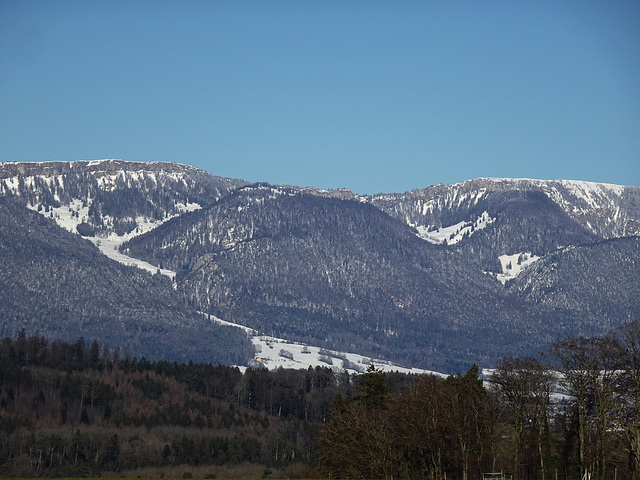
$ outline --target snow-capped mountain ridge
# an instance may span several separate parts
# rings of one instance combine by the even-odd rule
[[[384,210],[409,224],[420,225],[434,225],[440,228],[457,222],[446,222],[446,217],[456,211],[461,213],[470,210],[491,193],[507,191],[541,191],[562,208],[570,217],[584,225],[592,232],[605,238],[640,235],[640,217],[637,212],[640,195],[640,187],[631,187],[611,184],[571,180],[550,180],[491,178],[479,178],[450,185],[441,184],[401,194],[390,194],[369,197],[370,201]]]
[[[640,232],[640,188],[566,180],[503,179],[480,178],[451,185],[436,185],[407,193],[361,196],[345,190],[321,190],[310,187],[258,184],[216,177],[193,167],[168,163],[143,163],[104,160],[96,161],[14,164],[0,164],[0,194],[89,239],[113,260],[173,276],[175,293],[197,310],[259,330],[261,334],[296,344],[316,345],[328,351],[361,352],[369,358],[386,358],[400,364],[450,372],[468,368],[467,361],[488,362],[492,356],[535,352],[541,343],[568,333],[597,334],[602,331],[601,317],[608,307],[607,326],[640,312],[633,289],[638,287],[636,244],[619,238]],[[604,279],[595,291],[583,286],[592,280],[584,271]],[[273,364],[285,364],[288,357],[276,356]],[[571,274],[560,275],[555,266],[560,265]],[[73,320],[86,325],[96,319]]]
[[[351,198],[373,204],[411,225],[424,227],[429,229],[446,227],[462,222],[474,221],[470,217],[447,223],[446,218],[454,211],[470,210],[492,192],[511,190],[529,191],[538,190],[543,192],[570,216],[586,226],[591,231],[605,238],[612,238],[640,234],[640,219],[633,211],[637,204],[640,188],[603,183],[572,180],[542,180],[523,178],[517,179],[484,177],[449,185],[443,184],[435,185],[405,193],[394,193],[371,196],[360,196],[343,189],[329,191],[306,187],[264,185],[260,188],[268,189],[275,195],[295,191],[336,198]],[[161,188],[176,188],[189,189],[194,182],[193,176],[210,175],[192,166],[177,163],[159,162],[131,162],[115,159],[67,162],[39,162],[17,163],[7,162],[0,164],[0,195],[24,195],[25,188],[37,197],[30,200],[32,207],[52,201],[67,204],[79,198],[85,202],[92,202],[91,192],[71,199],[62,194],[66,189],[65,182],[70,173],[87,172],[95,179],[96,186],[105,191],[113,191],[117,189],[134,189],[146,184],[146,189]],[[213,177],[236,187],[247,183],[236,180]],[[208,198],[209,203],[221,197]]]
[[[135,231],[143,223],[153,223],[157,226],[159,221],[164,221],[175,216],[211,203],[224,196],[234,189],[247,183],[240,180],[216,177],[189,165],[161,162],[143,163],[110,159],[90,161],[34,163],[0,163],[0,195],[19,197],[32,209],[43,210],[48,213],[51,208],[69,207],[79,201],[89,209],[84,220],[97,236],[107,237],[113,233],[119,236]]]

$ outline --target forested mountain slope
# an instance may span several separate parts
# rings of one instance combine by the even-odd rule
[[[205,362],[244,363],[253,354],[245,334],[237,329],[214,325],[186,305],[175,291],[169,279],[160,275],[152,275],[139,269],[122,265],[105,257],[89,242],[60,228],[55,222],[9,199],[0,198],[0,336],[15,335],[22,329],[54,338],[70,340],[82,335],[88,340],[100,338],[113,349],[129,346],[132,354],[153,359],[197,360]]]
[[[154,303],[167,303],[191,319],[195,309],[284,338],[394,360],[408,365],[451,372],[466,370],[471,362],[489,365],[504,355],[534,354],[550,342],[571,334],[597,335],[614,326],[639,318],[640,264],[634,236],[640,234],[640,188],[561,180],[476,179],[453,185],[438,185],[401,194],[360,196],[346,190],[335,191],[256,184],[217,177],[185,164],[108,161],[0,164],[0,194],[13,202],[4,208],[23,216],[24,206],[89,239],[107,255],[129,264],[134,261],[151,272],[160,271],[173,280],[144,276],[160,288],[126,288],[124,305],[136,305],[138,293],[141,313],[131,310],[83,310],[78,304],[87,302],[69,281],[42,290],[46,301],[20,296],[20,289],[4,290],[15,311],[36,312],[65,301],[68,323],[92,324],[103,315],[131,322],[131,328],[111,331],[123,341],[147,327]],[[4,285],[37,283],[27,267],[12,263],[12,270],[0,273]],[[86,269],[84,256],[75,261],[76,281],[102,275]],[[164,336],[175,352],[185,350],[183,338]],[[47,323],[41,314],[27,318],[36,330]],[[5,249],[22,240],[13,233],[5,238]],[[68,241],[59,243],[65,255],[77,248]],[[15,222],[15,230],[28,237],[28,226]],[[42,233],[55,245],[60,235]],[[171,317],[174,325],[184,321],[180,315]],[[32,222],[32,234],[44,226]],[[38,266],[50,272],[59,267]]]
[[[128,254],[178,271],[177,287],[190,302],[214,314],[269,334],[389,358],[402,363],[447,371],[461,369],[471,360],[487,364],[504,355],[533,354],[549,342],[576,331],[592,334],[603,333],[613,323],[601,321],[602,311],[585,308],[578,302],[568,307],[558,303],[550,307],[513,289],[506,288],[495,278],[502,266],[498,257],[505,252],[528,252],[540,258],[562,245],[598,242],[600,238],[583,227],[541,192],[496,192],[479,201],[469,213],[487,219],[481,227],[464,234],[458,242],[436,244],[420,237],[415,230],[363,201],[332,198],[291,188],[256,185],[243,187],[206,209],[186,214],[122,245]],[[638,285],[638,266],[632,263],[628,269],[604,272],[603,276],[618,275],[609,287],[626,282],[632,292]],[[610,315],[619,319],[620,309],[630,316],[640,311],[633,295],[621,296],[620,308]],[[587,302],[598,302],[598,295],[612,295],[611,290],[603,286]],[[587,257],[565,261],[590,262]],[[536,281],[547,282],[546,273]]]
[[[469,340],[453,347],[449,340],[461,331],[470,337],[487,322],[500,323],[508,330],[518,322],[495,311],[494,305],[507,301],[500,284],[487,280],[482,272],[469,271],[453,262],[443,248],[421,240],[411,229],[370,205],[355,201],[336,200],[263,185],[244,188],[208,208],[182,216],[123,245],[124,251],[153,263],[178,270],[177,287],[192,302],[221,317],[245,324],[266,333],[324,344],[336,349],[353,350],[415,364],[425,364],[425,357],[441,357],[440,344],[449,349],[474,348]]]

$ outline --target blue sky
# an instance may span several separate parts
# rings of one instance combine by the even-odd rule
[[[636,1],[297,1],[164,1],[160,0],[64,1],[0,0],[0,161],[37,161],[118,158],[135,161],[170,161],[191,164],[217,175],[281,184],[350,189],[359,193],[396,192],[483,176],[578,179],[640,186],[640,3]]]

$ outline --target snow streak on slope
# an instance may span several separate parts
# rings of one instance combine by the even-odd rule
[[[93,237],[89,238],[100,250],[103,254],[112,259],[126,265],[140,268],[154,274],[159,273],[174,279],[176,275],[176,272],[163,268],[160,268],[142,260],[132,257],[120,252],[119,249],[120,245],[125,241],[131,238],[130,234],[122,236],[118,236],[114,234],[110,234],[107,238],[101,238]]]
[[[458,243],[466,236],[471,236],[475,231],[483,229],[489,224],[493,223],[495,219],[490,217],[486,211],[473,222],[462,222],[446,227],[439,228],[419,226],[415,227],[418,232],[419,237],[434,244],[440,244],[453,245]]]
[[[105,255],[113,260],[132,267],[137,267],[152,273],[160,273],[174,279],[177,273],[165,268],[159,268],[143,260],[129,256],[119,251],[120,245],[134,237],[150,231],[161,225],[172,217],[168,217],[163,220],[152,220],[138,216],[135,220],[137,225],[136,229],[123,235],[112,233],[105,237],[84,237],[89,240]],[[40,205],[26,205],[31,209],[54,219],[59,226],[73,233],[78,233],[78,225],[85,221],[89,213],[89,206],[83,206],[82,200],[75,199],[69,204],[50,208],[49,212],[45,212]],[[190,212],[202,208],[197,204],[192,203],[185,205],[176,205],[181,212]]]
[[[160,273],[175,279],[176,272],[166,269],[161,269],[145,261],[129,256],[119,251],[120,245],[134,237],[152,230],[173,217],[158,221],[154,221],[143,217],[136,217],[137,228],[131,232],[120,236],[112,233],[105,237],[85,237],[97,246],[103,254],[112,259],[129,266],[134,266],[153,273]],[[83,204],[82,200],[74,199],[69,204],[50,208],[49,212],[45,212],[41,205],[28,205],[29,208],[55,220],[59,226],[73,233],[78,233],[77,226],[87,220],[90,202]],[[178,210],[185,212],[197,210],[200,206],[194,203],[185,205],[177,205]],[[106,221],[111,220],[105,216]]]

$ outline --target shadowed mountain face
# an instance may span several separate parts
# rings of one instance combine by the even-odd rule
[[[348,192],[271,186],[215,177],[191,167],[168,164],[131,164],[124,162],[79,162],[55,169],[49,164],[13,164],[0,168],[0,192],[44,214],[67,204],[85,205],[83,224],[98,236],[117,233],[116,225],[128,225],[120,251],[176,273],[174,289],[170,280],[148,275],[148,282],[164,282],[165,291],[144,287],[140,310],[147,311],[168,303],[177,313],[172,322],[202,328],[202,318],[184,313],[195,309],[278,336],[342,350],[356,351],[408,364],[451,372],[465,370],[472,361],[488,365],[501,356],[533,354],[551,341],[572,334],[597,335],[620,323],[640,318],[640,255],[637,236],[640,216],[640,188],[562,181],[506,180],[481,179],[450,186],[442,185],[403,194],[359,197]],[[68,240],[50,239],[63,252],[78,248],[67,243],[80,238],[64,232]],[[48,294],[48,298],[80,297],[62,285]],[[83,275],[85,259],[77,259],[78,278],[95,276],[95,271]],[[86,314],[70,306],[74,322],[86,322]],[[185,339],[168,336],[165,341],[180,349]],[[19,297],[16,290],[4,290],[8,304]],[[124,311],[117,315],[137,325],[136,315]],[[142,294],[128,286],[125,292],[133,299]],[[21,240],[7,237],[3,249]],[[11,202],[7,212],[23,207]],[[127,338],[127,329],[113,336]],[[30,312],[29,299],[21,311]]]

